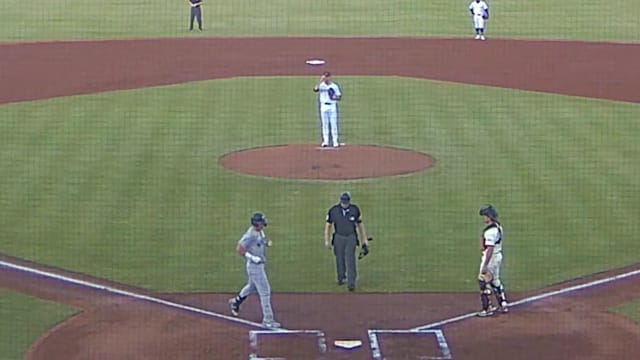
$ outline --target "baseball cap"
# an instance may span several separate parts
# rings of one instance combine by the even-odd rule
[[[340,199],[343,202],[349,202],[351,199],[350,193],[345,191],[341,194]]]

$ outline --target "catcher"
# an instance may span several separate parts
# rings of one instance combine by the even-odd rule
[[[479,283],[482,309],[477,315],[481,317],[485,317],[493,315],[497,309],[503,313],[509,312],[504,286],[500,279],[500,272],[503,258],[502,251],[503,229],[501,223],[497,220],[498,214],[493,205],[485,205],[480,209],[479,214],[483,217],[483,221],[486,225],[482,232],[480,242],[480,246],[482,253],[482,257],[478,279]],[[499,307],[492,305],[490,296],[493,291]]]

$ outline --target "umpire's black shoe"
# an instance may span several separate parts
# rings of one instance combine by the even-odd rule
[[[347,279],[342,278],[344,279],[341,279],[337,281],[337,285],[341,286],[345,284],[346,280]]]
[[[348,289],[348,291],[353,292],[355,291],[355,286],[349,286]]]

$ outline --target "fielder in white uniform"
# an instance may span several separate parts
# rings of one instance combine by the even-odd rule
[[[332,82],[330,72],[325,72],[322,76],[319,83],[313,88],[313,91],[318,93],[318,98],[320,115],[322,132],[322,147],[327,147],[330,143],[333,147],[337,147],[341,144],[339,142],[338,125],[339,118],[338,109],[338,101],[340,101],[342,96],[341,91],[338,85]],[[329,138],[331,134],[331,142]]]
[[[469,6],[469,10],[471,14],[474,28],[476,33],[475,39],[480,40],[485,40],[484,31],[486,21],[489,17],[489,8],[487,4],[484,0],[474,0]]]
[[[504,313],[508,313],[508,306],[504,286],[500,279],[500,273],[503,257],[502,251],[503,229],[501,224],[497,221],[498,213],[492,205],[486,205],[480,209],[479,214],[483,217],[483,221],[486,225],[482,233],[480,247],[481,245],[482,255],[478,279],[480,288],[480,293],[482,309],[477,315],[483,317],[492,316],[497,309]],[[490,296],[491,292],[493,292],[498,303],[499,307],[492,306]]]

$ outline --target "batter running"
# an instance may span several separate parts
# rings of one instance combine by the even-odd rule
[[[262,213],[256,212],[251,218],[251,226],[240,239],[237,246],[236,251],[247,260],[245,262],[248,282],[240,291],[236,297],[228,300],[231,312],[235,316],[239,316],[240,306],[249,295],[255,293],[259,294],[263,318],[262,323],[264,327],[271,328],[279,328],[280,324],[274,320],[274,316],[271,304],[271,288],[265,271],[266,253],[266,248],[270,243],[266,238],[263,230],[267,225],[267,220]]]

